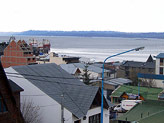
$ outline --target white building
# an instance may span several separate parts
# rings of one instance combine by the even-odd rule
[[[25,90],[21,94],[21,101],[22,103],[24,99],[28,100],[32,100],[35,105],[40,107],[40,113],[42,120],[41,118],[42,123],[62,123],[62,118],[64,121],[64,123],[95,123],[95,119],[98,123],[100,119],[101,107],[101,91],[98,87],[88,86],[81,82],[77,79],[72,76],[55,64],[53,63],[51,64],[42,64],[36,65],[20,66],[16,66],[5,69],[6,72],[9,79],[13,80],[19,86]],[[104,106],[103,119],[104,123],[109,123],[109,109],[108,111],[109,106],[104,98]]]
[[[155,58],[156,58],[155,69],[155,74],[143,74],[139,73],[138,76],[139,78],[143,80],[147,80],[149,82],[153,82],[154,83],[154,87],[163,88],[164,88],[164,53],[162,53],[158,54]]]

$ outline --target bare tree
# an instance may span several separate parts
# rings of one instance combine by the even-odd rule
[[[140,84],[141,86],[152,87],[156,87],[156,83],[155,83],[154,79],[148,79],[142,78],[144,79],[140,79]]]
[[[41,121],[41,114],[39,113],[40,107],[39,106],[35,106],[35,105],[32,100],[30,100],[24,99],[22,104],[21,105],[21,109],[23,117],[24,117],[25,123],[40,123]]]

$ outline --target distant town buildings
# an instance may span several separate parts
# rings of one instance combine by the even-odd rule
[[[146,62],[130,61],[126,61],[122,64],[117,72],[117,77],[127,78],[132,80],[132,81],[137,83],[136,81],[138,77],[137,74],[140,73],[145,73],[154,74],[155,72],[155,62],[152,57],[151,54]]]
[[[48,54],[50,50],[50,45],[51,47],[49,40],[45,39],[41,40],[43,41],[38,41],[34,39],[29,39],[29,44],[32,50],[33,50],[33,54],[37,56],[45,54]]]
[[[59,56],[59,55],[53,52],[51,52],[50,55],[50,61],[48,62],[52,63],[56,63],[57,65],[64,64],[74,63],[78,63],[79,61],[79,57],[72,57],[64,55]]]
[[[138,78],[143,81],[144,80],[145,82],[145,80],[150,83],[151,82],[155,83],[154,84],[153,87],[155,87],[164,88],[164,60],[163,62],[164,58],[164,53],[162,53],[158,54],[156,57],[155,55],[156,61],[155,68],[155,72],[154,74],[146,73],[138,73]]]
[[[32,51],[27,43],[23,40],[22,41],[20,40],[17,42],[13,40],[14,41],[11,41],[9,45],[4,49],[4,55],[1,56],[1,61],[4,68],[6,68],[12,66],[27,65],[36,64],[36,57],[34,56]]]

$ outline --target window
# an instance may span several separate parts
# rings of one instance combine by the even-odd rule
[[[163,66],[163,61],[164,59],[162,58],[160,58],[160,65]]]
[[[101,114],[100,113],[89,117],[89,123],[100,123],[100,116]]]
[[[81,123],[81,120],[78,120],[73,123]]]
[[[1,96],[0,97],[0,112],[6,112],[7,110],[6,106]]]
[[[26,60],[30,61],[30,58],[29,58]]]
[[[163,67],[160,67],[160,69],[159,73],[162,74],[163,74]]]

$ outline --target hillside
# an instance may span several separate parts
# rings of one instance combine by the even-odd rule
[[[162,39],[164,38],[164,34],[163,32],[161,33],[156,32],[140,33],[127,33],[123,32],[107,31],[42,31],[32,30],[28,30],[30,31],[19,32],[11,33],[13,32],[5,33],[1,32],[0,35],[4,35],[2,34],[9,35],[19,35],[36,36],[73,36],[90,37],[115,37],[132,38],[157,38]]]

